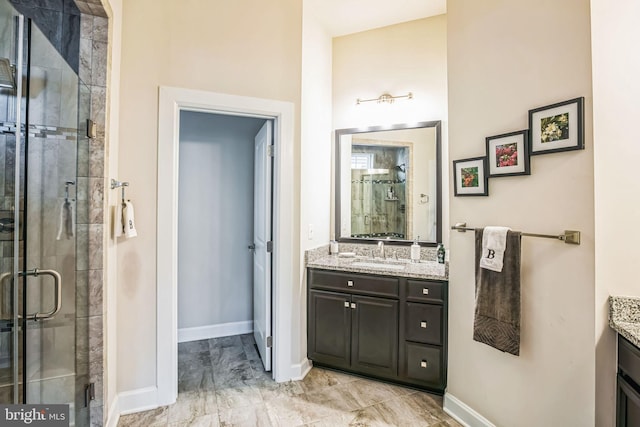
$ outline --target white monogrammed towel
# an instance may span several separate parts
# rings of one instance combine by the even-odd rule
[[[482,252],[480,260],[480,267],[497,272],[501,272],[503,268],[504,253],[506,249],[506,242],[507,232],[511,229],[507,227],[488,226],[484,228],[482,239]]]
[[[134,213],[134,209],[133,205],[131,201],[126,201],[124,205],[123,213],[124,221],[124,236],[128,238],[137,237],[137,231],[135,225]]]

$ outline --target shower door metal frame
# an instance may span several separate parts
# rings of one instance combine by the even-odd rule
[[[20,159],[22,136],[22,83],[24,48],[24,15],[19,14],[17,18],[18,29],[17,34],[16,65],[15,77],[16,107],[15,146],[14,203],[14,232],[13,275],[12,297],[13,315],[13,378],[14,384],[13,388],[14,404],[20,403],[19,382],[20,384],[19,365],[19,332],[20,328],[19,309],[19,277],[20,268],[18,255],[20,244],[20,182],[21,166]],[[23,380],[23,401],[26,401],[26,381]],[[26,375],[25,366],[23,366],[23,375]],[[25,137],[27,128],[25,123]],[[23,333],[26,335],[26,328]]]

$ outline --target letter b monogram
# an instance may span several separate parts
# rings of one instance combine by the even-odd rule
[[[486,258],[489,259],[494,259],[495,257],[495,251],[491,249],[488,249],[488,253]]]

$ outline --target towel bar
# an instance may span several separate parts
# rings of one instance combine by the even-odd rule
[[[522,236],[532,237],[549,238],[555,239],[563,241],[568,244],[580,245],[580,231],[572,230],[565,230],[563,234],[559,235],[555,235],[532,233],[521,233]],[[466,223],[457,223],[451,227],[452,230],[456,230],[460,232],[473,231],[476,229],[469,226],[468,228]]]

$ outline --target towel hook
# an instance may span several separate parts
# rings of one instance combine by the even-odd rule
[[[114,179],[111,179],[111,189],[120,188],[121,188],[122,194],[122,201],[124,205],[125,199],[125,187],[129,186],[129,182],[124,182],[118,181]]]
[[[68,202],[69,200],[69,186],[77,184],[75,183],[77,182],[73,181],[68,180],[70,181],[65,181],[65,202]],[[71,199],[71,201],[75,201],[75,199]]]

